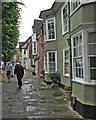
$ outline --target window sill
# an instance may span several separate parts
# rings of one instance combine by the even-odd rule
[[[82,6],[82,4],[78,6],[75,10],[71,12],[70,17]]]
[[[56,39],[52,39],[44,41],[44,43],[54,41],[56,41]]]
[[[45,74],[49,74],[49,72],[45,71]]]
[[[63,74],[64,77],[68,77],[69,78],[70,77],[69,74]]]
[[[84,82],[86,81],[76,79],[72,79],[72,82],[80,83],[80,84],[92,86],[96,86],[96,81]]]
[[[66,32],[62,33],[62,37],[63,36],[68,33],[68,29]]]
[[[51,72],[45,71],[45,74],[54,73],[52,72]],[[55,72],[57,72],[56,69]]]
[[[38,54],[36,53],[37,54],[32,54],[33,56]]]

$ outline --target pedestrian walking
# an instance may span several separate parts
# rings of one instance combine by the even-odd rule
[[[10,64],[10,63],[9,61],[5,68],[5,71],[7,71],[7,78],[8,82],[10,82],[11,76],[11,72],[12,68]]]
[[[14,70],[14,75],[17,75],[18,85],[20,89],[22,85],[22,79],[24,75],[24,71],[23,66],[22,67],[20,62],[17,62],[17,63]]]

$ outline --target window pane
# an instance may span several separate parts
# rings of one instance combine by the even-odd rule
[[[69,57],[69,51],[67,51],[69,50],[65,51],[65,56],[68,57]]]
[[[47,54],[45,54],[45,71],[47,71]]]
[[[82,46],[79,46],[79,56],[83,55],[82,54]]]
[[[76,39],[76,47],[78,45],[78,41],[79,41],[77,36]]]
[[[74,66],[79,67],[79,64],[78,59],[75,59],[75,61],[76,65]]]
[[[51,52],[53,53],[49,53],[49,72],[51,72],[55,71],[55,52]]]
[[[82,68],[77,69],[79,70],[79,78],[82,78]]]
[[[75,48],[74,49],[74,57],[78,56],[78,47],[77,47]]]
[[[96,43],[96,33],[95,32],[93,33],[89,33],[89,41],[87,42],[92,43]]]
[[[83,62],[82,58],[76,58],[75,61],[75,67],[76,73],[76,77],[83,78]]]
[[[75,60],[76,65],[74,66],[79,67],[83,67],[83,62],[81,58],[77,58],[79,59],[75,59]]]
[[[79,44],[82,44],[82,35],[80,35],[79,40]]]
[[[64,53],[64,74],[69,74],[69,50],[65,50]]]
[[[75,38],[74,39],[74,47],[77,46],[78,46],[79,42],[78,37],[77,37]]]
[[[78,72],[78,68],[76,68],[76,77],[79,77],[78,74],[79,76]]]
[[[49,72],[51,72],[55,71],[55,63],[49,63]]]
[[[65,69],[65,74],[68,73],[69,73],[69,68],[67,66]]]
[[[89,38],[88,42],[89,46],[89,55],[96,55],[96,32],[92,32],[94,33],[89,33]]]
[[[96,57],[91,57],[90,60],[90,67],[96,67]]]
[[[54,25],[54,19],[50,20],[48,20],[48,39],[54,39],[55,38]]]
[[[81,68],[82,70],[82,79],[83,77],[83,68]]]
[[[89,47],[89,55],[96,55],[96,44],[90,44]]]
[[[91,80],[96,80],[96,69],[92,69],[91,71],[90,69],[90,74]]]
[[[75,1],[77,0],[71,0],[71,12],[72,12],[81,4],[80,0]]]
[[[69,63],[65,63],[65,67],[69,67]]]
[[[83,67],[83,61],[80,57],[79,62],[79,67]]]
[[[68,29],[67,24],[68,26],[67,21],[67,16],[68,18],[67,11],[67,4],[66,4],[63,10],[63,29],[65,33]]]
[[[76,46],[75,42],[75,38],[74,37],[73,42],[74,48]]]

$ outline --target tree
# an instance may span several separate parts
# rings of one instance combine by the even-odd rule
[[[19,33],[19,21],[18,21],[20,17],[20,12],[21,8],[20,8],[19,4],[23,4],[22,3],[16,2],[2,2],[2,61],[6,62],[11,60],[16,53],[16,47],[18,43]]]

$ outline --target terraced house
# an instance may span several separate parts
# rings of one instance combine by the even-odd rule
[[[96,2],[93,0],[89,0],[85,1],[79,0],[76,3],[74,0],[70,0],[70,2],[54,2],[51,8],[47,10],[41,11],[40,15],[39,17],[43,19],[44,19],[44,39],[45,45],[44,43],[45,55],[45,75],[46,75],[51,72],[57,71],[60,73],[61,79],[60,83],[63,85],[72,86],[72,93],[71,97],[72,99],[71,104],[74,110],[75,110],[80,113],[83,117],[90,118],[96,118],[96,17],[95,13],[96,9]],[[46,76],[46,80],[48,80],[47,78]]]

